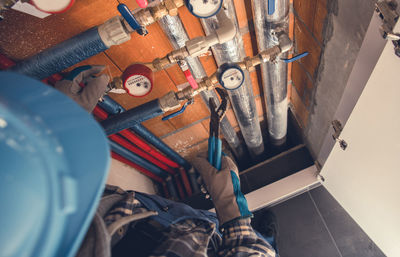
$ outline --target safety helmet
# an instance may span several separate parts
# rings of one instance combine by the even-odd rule
[[[28,77],[10,72],[0,72],[0,239],[0,256],[72,256],[76,254],[93,217],[106,181],[110,160],[110,152],[105,134],[96,121],[81,107],[66,96],[54,89]]]

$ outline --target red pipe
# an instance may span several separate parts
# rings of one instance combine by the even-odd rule
[[[140,138],[128,130],[125,130],[120,132],[121,136],[122,135],[129,140],[135,143],[136,145],[155,157],[169,166],[173,168],[177,168],[181,167],[175,162],[171,160],[157,151],[152,148],[148,145]]]
[[[10,59],[4,55],[0,53],[0,69],[3,70],[7,69],[15,65],[15,62],[14,62]]]
[[[181,176],[182,181],[187,193],[187,194],[189,198],[192,194],[193,193],[191,188],[190,183],[185,170],[183,167],[180,167],[179,170],[179,172]]]
[[[122,146],[141,157],[145,159],[159,167],[164,170],[173,175],[176,173],[173,169],[166,165],[147,153],[138,148],[120,136],[115,134],[109,136],[110,139]]]
[[[177,168],[181,167],[175,162],[174,162],[168,158],[152,148],[144,141],[129,130],[125,130],[118,133],[123,136],[128,140],[144,151],[151,155],[162,162],[173,168]],[[96,106],[92,113],[96,115],[98,117],[103,120],[107,118],[108,114],[102,109],[98,106]]]
[[[132,152],[149,161],[156,165],[162,169],[173,175],[177,173],[173,169],[166,165],[147,153],[143,151],[139,148],[135,146],[131,143],[133,141],[127,141],[122,137],[118,135],[114,134],[109,136],[110,139]],[[92,113],[97,117],[101,119],[106,119],[108,115],[106,112],[99,107],[97,105]],[[182,184],[178,177],[174,176],[174,177],[180,198],[183,199],[185,196]],[[190,184],[184,184],[186,191],[191,191]],[[126,134],[129,135],[134,133],[131,132]],[[184,174],[187,181],[188,180],[186,174]],[[125,130],[126,132],[130,131]]]
[[[113,158],[132,167],[140,172],[146,176],[160,183],[164,183],[164,180],[160,177],[145,169],[133,162],[121,156],[114,152],[111,152],[111,154],[112,158]]]

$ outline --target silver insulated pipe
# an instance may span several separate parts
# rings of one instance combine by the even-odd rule
[[[176,16],[166,16],[159,20],[159,24],[169,39],[174,48],[178,49],[185,46],[185,42],[189,40],[189,38],[180,19]],[[235,131],[231,125],[226,117],[224,117],[220,124],[221,131],[224,137],[231,149],[233,153],[238,160],[243,160],[245,153],[244,149]],[[203,67],[198,58],[189,57],[185,58],[185,59],[191,72],[195,79],[206,77],[206,73],[203,68]],[[205,91],[201,92],[201,97],[208,107],[209,104],[209,98],[212,97],[218,101],[219,101],[217,96],[214,90],[210,91]]]
[[[245,77],[245,81],[241,87],[235,90],[227,90],[229,95],[232,106],[242,133],[243,137],[251,156],[256,157],[264,153],[264,145],[255,102],[250,77],[248,71],[244,71]],[[226,1],[225,6],[226,9],[220,11],[225,11],[228,17],[234,22],[237,32],[235,38],[223,44],[213,46],[212,50],[218,66],[228,63],[243,61],[242,60],[246,57],[243,44],[242,37],[239,31],[238,26],[235,9],[232,1]],[[219,27],[219,22],[217,16],[213,16],[206,19],[201,19],[203,27],[207,35]]]
[[[286,142],[288,102],[287,101],[287,65],[282,61],[278,60],[275,62],[270,62],[261,64],[261,69],[263,84],[264,96],[267,107],[267,116],[269,136],[272,144],[278,146],[282,145]],[[252,0],[255,29],[256,33],[259,52],[278,44],[278,40],[274,32],[283,30],[288,32],[289,8],[289,0],[275,0],[275,11],[271,14],[268,13],[268,0]],[[286,58],[288,53],[284,53],[280,58]]]

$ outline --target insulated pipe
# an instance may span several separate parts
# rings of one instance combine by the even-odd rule
[[[179,49],[185,46],[185,44],[189,39],[186,31],[179,17],[175,16],[166,16],[159,20],[159,23],[164,32],[175,49]],[[234,154],[239,160],[243,159],[244,155],[244,150],[236,133],[226,117],[224,117],[220,123],[221,131],[224,137],[231,149]],[[185,59],[195,79],[200,79],[207,76],[198,58],[189,56],[185,58]],[[209,104],[209,98],[213,98],[219,102],[219,100],[214,90],[210,90],[208,91],[202,91],[200,94],[203,100],[208,107]]]
[[[189,163],[177,153],[157,137],[148,130],[140,123],[135,123],[130,129],[134,131],[138,135],[154,146],[156,148],[183,167],[188,171],[191,167],[190,163]],[[118,103],[113,100],[108,96],[105,96],[103,102],[99,102],[99,105],[109,113],[112,114],[118,114],[122,111],[126,111]],[[119,112],[112,112],[117,111]]]
[[[244,71],[245,77],[245,81],[241,87],[235,90],[228,90],[229,97],[244,139],[251,156],[254,158],[264,153],[264,145],[260,126],[255,102],[250,77],[248,71]],[[236,35],[232,40],[221,45],[215,45],[212,48],[218,67],[225,63],[240,62],[246,57],[243,44],[242,37],[238,29],[236,14],[232,0],[225,4],[227,7],[225,11],[234,23]],[[215,16],[209,18],[200,20],[207,35],[213,31],[221,26],[219,19]],[[220,12],[224,11],[222,8]]]
[[[272,144],[278,146],[282,145],[286,142],[288,102],[287,101],[287,65],[280,59],[275,62],[262,63],[261,68],[265,101],[267,105],[267,115],[269,136]],[[255,28],[259,52],[265,50],[279,43],[277,38],[275,32],[283,31],[288,32],[288,26],[289,0],[284,0],[276,1],[274,14],[268,15],[268,1],[264,0],[252,0]],[[286,58],[288,53],[284,53],[280,58]]]
[[[105,120],[100,123],[107,135],[115,134],[127,128],[133,127],[135,125],[161,115],[165,112],[161,108],[159,100],[155,99],[146,103],[114,116],[111,117]]]
[[[168,188],[168,190],[173,198],[178,198],[178,194],[173,183],[173,181],[170,175],[169,175],[164,171],[160,169],[156,166],[142,159],[125,148],[110,140],[109,139],[110,146],[113,152],[114,152],[146,169],[158,176],[164,178]]]
[[[157,167],[173,175],[176,173],[170,168],[164,164],[155,159],[142,151],[138,148],[131,144],[127,141],[121,137],[117,135],[112,135],[108,137],[116,143],[135,154],[139,157],[141,157],[153,164]],[[182,199],[184,198],[184,194],[181,182],[177,176],[174,176],[175,181],[178,191],[179,195]]]
[[[122,156],[128,159],[146,169],[150,171],[156,175],[164,179],[165,179],[169,176],[167,172],[163,170],[151,163],[143,159],[139,156],[129,151],[129,150],[115,142],[111,140],[109,140],[110,146],[112,150],[113,151]]]
[[[135,153],[166,171],[173,175],[179,192],[179,194],[183,199],[184,194],[181,182],[177,176],[178,174],[172,169],[161,161],[167,160],[169,164],[172,163],[175,168],[179,168],[182,181],[187,193],[190,197],[192,190],[186,173],[182,173],[179,165],[166,158],[166,157],[156,151],[153,151],[153,149],[142,141],[141,139],[128,130],[120,131],[120,134],[130,141],[130,142],[119,136],[115,135],[108,136],[110,139],[118,143],[122,146]],[[95,116],[102,120],[106,119],[109,115],[103,110],[100,107],[96,106],[93,112]],[[138,143],[137,147],[131,143],[137,144]]]
[[[145,64],[154,71],[158,71],[165,68],[172,63],[176,63],[181,60],[189,56],[196,57],[207,52],[209,48],[217,44],[222,44],[229,41],[234,38],[236,32],[234,23],[229,19],[225,13],[220,11],[216,16],[220,23],[219,27],[209,32],[206,36],[202,36],[189,40],[185,42],[184,46],[167,54],[166,56],[161,58],[157,58],[151,63]]]
[[[170,174],[173,175],[177,173],[173,170],[173,169],[166,165],[147,153],[143,151],[139,148],[133,145],[129,142],[120,136],[116,135],[110,135],[109,138],[127,149],[141,157],[160,168],[161,169],[166,171]]]
[[[61,43],[43,51],[17,64],[9,70],[38,79],[43,79],[51,75],[59,72],[90,57],[106,50],[113,45],[119,45],[131,39],[130,35],[123,23],[122,17],[116,16],[107,21],[102,25],[94,27],[71,38]]]

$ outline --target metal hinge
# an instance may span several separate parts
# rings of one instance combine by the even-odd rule
[[[348,145],[346,141],[340,138],[340,135],[343,129],[343,127],[339,120],[335,120],[331,123],[335,132],[332,136],[334,140],[338,142],[340,146],[343,150],[347,150],[346,149]]]
[[[375,10],[378,14],[382,21],[382,24],[379,29],[381,34],[384,39],[391,40],[394,45],[395,54],[400,57],[400,33],[394,33],[393,30],[394,27],[399,18],[399,15],[396,10],[397,8],[397,2],[393,0],[384,0],[376,3],[375,6]]]

